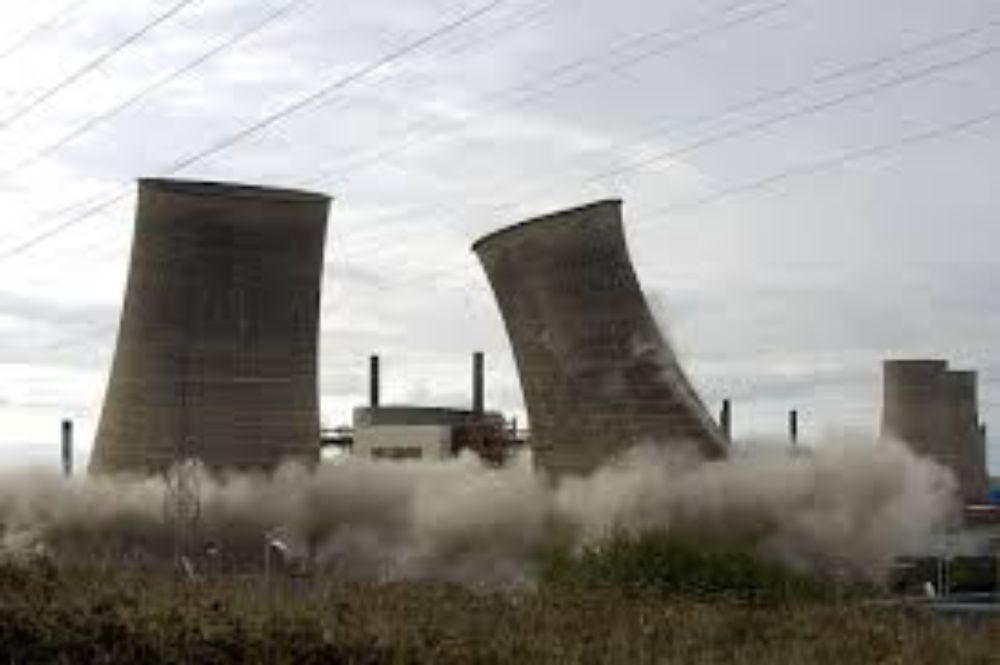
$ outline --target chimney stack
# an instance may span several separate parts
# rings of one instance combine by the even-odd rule
[[[375,409],[379,407],[380,403],[380,364],[378,355],[372,355],[370,358],[370,380],[369,393],[370,397],[369,402],[370,408]]]
[[[61,447],[62,465],[64,476],[68,477],[72,476],[73,470],[73,424],[72,420],[64,419],[61,424]]]
[[[474,414],[480,416],[484,414],[484,356],[483,352],[475,352],[473,355],[473,380],[472,409]]]
[[[731,421],[731,400],[727,398],[723,400],[722,408],[720,414],[720,427],[726,440],[731,442],[732,438]]]

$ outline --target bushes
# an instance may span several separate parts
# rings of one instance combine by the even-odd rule
[[[796,573],[776,564],[764,561],[746,551],[714,544],[697,543],[690,539],[658,531],[649,531],[634,535],[619,531],[613,533],[603,540],[574,553],[565,548],[555,550],[546,555],[541,566],[540,577],[542,588],[599,588],[616,590],[629,594],[688,595],[714,597],[722,596],[743,600],[821,599],[832,596],[832,590],[818,580]]]
[[[729,589],[772,588],[780,584],[743,558],[694,551],[660,535],[631,539],[617,536],[601,547],[613,564],[582,567],[581,558],[563,553],[563,582],[537,593],[480,594],[461,587],[422,582],[348,584],[327,578],[304,581],[274,579],[268,588],[259,577],[234,576],[190,582],[159,573],[80,568],[0,567],[0,663],[204,663],[208,664],[351,663],[598,663],[685,662],[740,664],[809,662],[818,665],[878,662],[926,663],[990,663],[1000,648],[1000,633],[987,620],[973,623],[939,619],[923,612],[849,603],[761,604],[725,602]],[[635,594],[583,589],[578,575],[585,569],[600,579],[627,580]],[[686,577],[663,573],[680,562],[688,566]]]

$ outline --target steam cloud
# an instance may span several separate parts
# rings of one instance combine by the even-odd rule
[[[433,578],[488,585],[524,583],[530,580],[539,550],[557,533],[577,544],[592,542],[614,528],[632,530],[660,527],[696,538],[733,541],[804,570],[881,577],[893,556],[925,550],[953,512],[954,481],[947,471],[893,443],[850,442],[827,441],[810,455],[758,454],[698,465],[666,454],[658,447],[640,448],[588,478],[567,479],[554,486],[533,474],[525,459],[503,470],[488,469],[469,457],[440,463],[369,462],[357,459],[325,464],[315,471],[286,467],[271,477],[243,476],[200,480],[201,505],[199,531],[202,543],[215,542],[222,557],[243,557],[259,566],[266,533],[278,533],[291,550],[336,574],[351,578],[388,579]],[[0,523],[3,551],[12,552],[41,547],[57,556],[163,557],[173,550],[173,528],[166,518],[167,492],[160,479],[64,478],[45,472],[19,472],[0,478]]]

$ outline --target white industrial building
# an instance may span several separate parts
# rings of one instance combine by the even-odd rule
[[[353,455],[375,459],[400,460],[443,460],[455,455],[461,430],[466,426],[473,412],[463,410],[431,407],[395,406],[360,408],[354,410],[354,428]]]

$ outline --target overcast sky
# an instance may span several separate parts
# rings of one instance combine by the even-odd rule
[[[366,398],[366,355],[382,354],[386,401],[463,405],[469,402],[469,353],[487,351],[489,406],[520,413],[520,394],[499,312],[469,246],[477,237],[522,218],[608,196],[624,198],[628,237],[639,276],[695,385],[712,408],[732,396],[736,437],[781,436],[788,408],[799,408],[807,440],[828,429],[876,430],[884,357],[931,356],[980,372],[982,418],[1000,428],[1000,312],[993,289],[1000,275],[994,256],[1000,237],[996,158],[1000,131],[1000,2],[984,0],[507,0],[445,31],[488,2],[465,0],[188,0],[38,0],[0,5],[0,464],[56,463],[60,418],[77,420],[81,449],[88,449],[107,379],[131,240],[135,177],[165,175],[301,187],[334,195],[327,255],[320,373],[325,422],[339,425]],[[346,78],[437,31],[438,35],[366,75]],[[1000,471],[1000,438],[990,465]],[[213,154],[177,169],[210,148]]]

